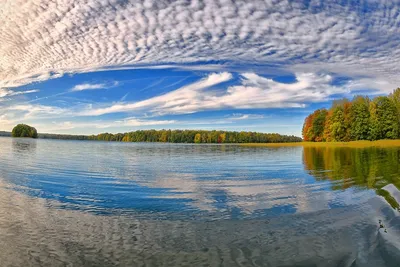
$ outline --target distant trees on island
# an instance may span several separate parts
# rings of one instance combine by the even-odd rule
[[[139,130],[131,132],[114,134],[110,133],[103,133],[96,135],[84,136],[86,135],[73,135],[51,134],[39,134],[39,138],[48,139],[84,140],[112,141],[121,142],[157,142],[180,143],[268,143],[291,142],[301,142],[302,138],[291,135],[282,135],[275,133],[242,132],[225,131],[186,130]]]
[[[25,137],[34,138],[38,138],[38,134],[36,129],[35,128],[25,124],[19,124],[13,128],[11,135],[13,137]]]
[[[9,132],[4,131],[0,131],[0,137],[11,137],[11,133]]]
[[[400,88],[396,88],[389,96],[378,96],[372,99],[365,96],[355,96],[352,101],[345,99],[333,101],[332,105],[330,109],[319,109],[307,116],[304,122],[302,132],[304,141],[321,142],[325,141],[329,142],[367,140],[396,139],[400,139]]]

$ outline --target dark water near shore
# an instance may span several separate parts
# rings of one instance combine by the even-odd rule
[[[0,266],[400,266],[400,221],[399,217],[400,185],[400,148],[351,148],[291,147],[273,148],[226,145],[207,145],[114,143],[0,138]],[[379,219],[384,226],[379,230]]]

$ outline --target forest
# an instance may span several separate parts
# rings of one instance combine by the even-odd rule
[[[158,142],[181,143],[273,143],[296,142],[301,142],[302,138],[291,135],[283,135],[275,133],[269,133],[224,131],[186,130],[139,130],[130,132],[113,134],[111,133],[103,133],[96,135],[79,135],[57,134],[39,133],[37,138],[44,139],[77,140],[113,141],[120,142]],[[11,134],[7,132],[0,132],[0,136],[11,136]]]
[[[302,132],[303,140],[313,142],[332,142],[364,140],[400,139],[400,88],[396,88],[389,96],[378,96],[372,99],[366,96],[355,96],[351,101],[347,99],[335,100],[329,110],[325,109],[319,109],[307,116],[304,122]]]
[[[267,143],[290,142],[301,142],[302,140],[300,137],[284,135],[273,133],[243,132],[223,131],[188,130],[140,130],[132,132],[114,134],[108,133],[104,133],[97,135],[88,136],[89,140],[113,141],[132,142],[158,142],[181,143]]]

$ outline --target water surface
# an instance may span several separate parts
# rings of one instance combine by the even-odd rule
[[[399,261],[400,223],[398,211],[400,180],[400,148],[376,148],[360,149],[350,148],[292,147],[272,148],[229,145],[158,144],[142,143],[118,143],[0,138],[0,253],[1,266],[396,266]],[[379,219],[385,227],[379,230]]]

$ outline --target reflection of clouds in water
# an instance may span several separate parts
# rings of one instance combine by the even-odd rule
[[[151,199],[166,199],[165,204],[170,203],[182,207],[183,203],[191,210],[195,209],[199,211],[233,213],[239,211],[244,215],[291,213],[311,212],[330,208],[332,202],[339,203],[335,194],[326,189],[331,186],[331,182],[310,183],[302,172],[302,165],[293,165],[294,160],[300,156],[302,151],[296,148],[254,149],[228,146],[154,145],[140,144],[136,145],[84,142],[78,143],[74,142],[46,141],[38,149],[38,160],[34,162],[34,157],[25,158],[21,171],[25,171],[27,166],[38,169],[29,171],[41,177],[32,178],[31,188],[42,189],[49,194],[64,194],[60,201],[94,205],[106,205],[109,200],[115,201],[114,206],[128,208],[128,201],[142,201],[143,205],[153,205]],[[22,144],[30,145],[37,140],[22,140],[13,143],[15,148]],[[60,184],[56,187],[49,187],[56,182]],[[132,208],[139,204],[131,203]],[[80,157],[84,154],[85,158]]]
[[[157,189],[161,188],[168,190],[169,194],[160,195],[156,197],[167,199],[182,199],[191,200],[186,204],[203,211],[211,211],[215,212],[238,208],[244,213],[250,214],[258,210],[269,209],[282,206],[302,207],[307,199],[307,191],[298,189],[301,178],[294,181],[264,177],[265,173],[271,172],[282,175],[278,173],[287,163],[287,159],[294,154],[302,155],[298,148],[287,148],[266,150],[227,146],[216,146],[168,145],[163,144],[153,146],[117,147],[122,150],[120,161],[125,168],[117,168],[100,164],[103,171],[112,171],[113,176],[119,179],[114,183],[134,182],[142,186]],[[108,156],[103,155],[103,159],[112,158],[113,147],[105,152]],[[310,211],[306,207],[300,210]],[[295,166],[287,166],[290,170]]]
[[[242,212],[249,214],[256,212],[258,210],[264,210],[291,205],[296,208],[296,212],[308,212],[329,209],[329,203],[335,197],[332,193],[328,191],[311,192],[309,188],[302,186],[302,180],[298,179],[290,182],[282,179],[254,180],[236,180],[232,179],[226,180],[219,179],[213,181],[197,179],[197,176],[190,174],[169,175],[160,177],[147,186],[170,189],[178,194],[164,196],[167,198],[187,198],[195,200],[190,204],[202,210],[213,211],[217,211],[217,207],[215,206],[214,193],[218,195],[223,191],[227,199],[227,206],[240,208]]]
[[[400,225],[396,216],[383,200],[375,198],[365,204],[348,208],[285,216],[281,216],[267,220],[186,221],[176,220],[142,220],[129,216],[102,216],[79,211],[65,210],[55,208],[59,203],[41,198],[31,198],[12,190],[4,189],[9,186],[0,180],[0,235],[3,239],[0,243],[0,259],[3,266],[90,266],[257,266],[322,266],[326,267],[341,266],[395,266],[400,259],[399,248],[395,246]],[[377,231],[379,218],[384,220],[390,234]]]
[[[332,191],[332,188],[344,181],[322,180],[316,182],[314,177],[305,173],[301,158],[303,154],[302,148],[253,148],[234,146],[207,146],[164,144],[136,144],[92,142],[83,142],[21,139],[12,144],[12,138],[0,143],[1,152],[6,147],[14,148],[10,152],[1,155],[0,161],[8,162],[11,167],[0,166],[2,176],[11,182],[46,194],[41,196],[74,205],[83,210],[95,208],[99,210],[109,209],[130,212],[152,212],[188,214],[200,212],[211,213],[217,218],[220,213],[227,217],[240,213],[243,217],[261,217],[265,215],[278,215],[286,213],[300,213],[317,211],[364,202],[373,196],[373,192],[365,191],[354,191],[350,188],[343,191]],[[37,145],[32,154],[28,150],[17,152],[19,142]],[[20,157],[14,161],[16,155]]]
[[[220,194],[222,190],[226,196],[228,206],[240,208],[243,213],[251,214],[259,210],[268,210],[276,207],[293,206],[297,213],[318,211],[320,210],[329,209],[334,206],[342,206],[363,203],[375,195],[373,191],[366,192],[364,191],[355,191],[351,188],[346,190],[333,192],[327,189],[332,186],[332,182],[321,182],[317,184],[305,184],[301,178],[290,180],[275,178],[252,180],[219,179],[214,181],[198,179],[195,174],[184,174],[180,173],[160,176],[152,183],[144,183],[143,185],[159,188],[169,189],[180,194],[166,195],[165,198],[184,198],[193,200],[190,204],[202,210],[213,211],[217,211],[213,193]]]

